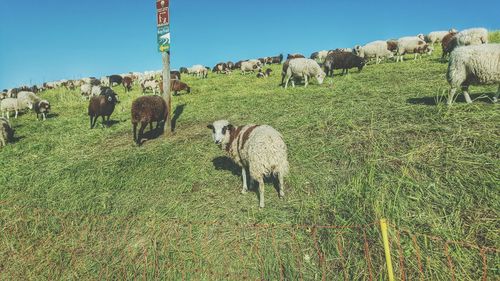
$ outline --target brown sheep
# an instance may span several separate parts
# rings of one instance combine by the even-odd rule
[[[123,86],[125,90],[125,92],[127,92],[131,91],[133,83],[133,79],[131,77],[127,76],[123,78],[122,83]]]
[[[179,94],[177,93],[184,90],[188,92],[186,93],[190,93],[191,91],[190,87],[187,84],[177,80],[171,80],[170,87],[170,89],[174,94],[175,95]]]
[[[261,78],[268,77],[271,75],[272,70],[269,67],[265,72],[259,71],[258,75],[257,73],[257,78]]]
[[[143,135],[145,127],[149,124],[150,126],[150,130],[153,130],[153,122],[157,122],[157,128],[159,127],[161,122],[166,122],[168,118],[168,107],[166,101],[162,98],[158,96],[142,96],[133,101],[131,109],[131,121],[133,125],[133,139],[136,144],[140,146]],[[140,122],[141,125],[137,136],[137,126]]]
[[[304,55],[297,53],[293,53],[295,54],[288,54],[287,59],[288,60],[296,58],[305,58],[305,56]]]
[[[103,87],[99,96],[95,96],[90,99],[89,104],[88,110],[88,114],[90,118],[90,128],[92,129],[95,125],[98,118],[100,115],[102,118],[102,125],[104,128],[105,117],[108,117],[106,122],[109,127],[110,114],[111,115],[115,109],[115,105],[119,102],[116,94],[113,90],[108,87]]]
[[[457,47],[458,43],[456,36],[458,32],[454,31],[452,31],[443,37],[441,44],[443,52],[442,53],[442,60],[445,60],[449,53],[450,54],[453,49]]]

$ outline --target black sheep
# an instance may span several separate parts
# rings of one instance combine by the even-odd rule
[[[325,72],[327,76],[331,75],[333,77],[334,73],[334,69],[343,69],[342,74],[348,74],[348,70],[351,68],[357,67],[360,72],[365,64],[365,60],[354,54],[350,52],[344,52],[334,51],[328,55],[326,59],[324,64]]]
[[[102,87],[100,95],[92,97],[89,102],[88,113],[90,120],[90,128],[92,129],[95,125],[98,118],[100,115],[102,118],[102,124],[104,128],[105,118],[106,116],[107,118],[106,122],[108,126],[109,124],[110,116],[113,112],[115,108],[115,105],[119,102],[116,94],[113,90],[108,87]]]
[[[33,106],[33,110],[35,111],[37,118],[38,121],[39,119],[39,115],[42,115],[44,122],[46,119],[46,114],[48,114],[51,108],[50,103],[46,100],[41,100],[36,102],[35,102]]]
[[[112,75],[108,77],[109,81],[109,86],[112,87],[115,85],[113,84],[121,85],[123,80],[123,77],[119,75]]]
[[[150,127],[150,130],[153,130],[153,122],[157,122],[157,128],[159,128],[161,122],[167,121],[168,117],[168,112],[169,110],[166,101],[162,98],[158,96],[142,96],[133,101],[131,109],[131,121],[133,125],[133,138],[137,145],[140,145],[143,136],[144,130],[149,123]],[[141,125],[137,136],[137,126],[140,122]]]

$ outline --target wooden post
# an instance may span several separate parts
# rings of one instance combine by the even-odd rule
[[[167,52],[162,53],[163,70],[162,68],[163,88],[163,97],[165,100],[167,105],[168,111],[168,116],[166,122],[166,126],[164,127],[168,127],[169,131],[172,132],[172,123],[171,125],[172,110],[171,112],[172,107],[171,103],[172,101],[170,89],[170,54],[171,53]],[[164,133],[166,134],[165,130]]]

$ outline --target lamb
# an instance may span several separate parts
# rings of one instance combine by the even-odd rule
[[[324,65],[325,70],[328,77],[330,73],[333,78],[334,69],[343,69],[342,74],[346,73],[347,75],[350,68],[357,67],[360,72],[365,65],[365,60],[362,58],[352,53],[346,52],[340,52],[334,51],[329,54],[326,59]]]
[[[133,125],[133,139],[136,144],[140,146],[145,127],[149,124],[150,126],[150,130],[153,130],[153,122],[157,122],[157,129],[160,125],[160,123],[168,121],[168,105],[164,99],[158,96],[144,96],[140,97],[133,101],[131,109],[131,121]],[[137,136],[137,126],[139,122],[141,125]]]
[[[472,28],[460,31],[457,35],[457,46],[477,45],[484,44],[488,43],[488,33],[487,29],[483,28]]]
[[[122,84],[124,88],[125,92],[128,92],[132,90],[133,81],[131,77],[130,77],[127,76],[123,78]]]
[[[7,98],[0,101],[0,110],[2,113],[2,117],[5,117],[5,112],[7,115],[7,119],[9,119],[10,112],[13,111],[15,112],[15,117],[17,120],[18,113],[19,111],[27,108],[31,109],[33,108],[33,104],[28,100],[19,102],[20,101],[16,98]]]
[[[39,115],[42,115],[44,122],[46,119],[46,114],[48,114],[51,108],[50,103],[46,100],[42,100],[38,101],[33,104],[33,108],[37,116],[37,120],[39,120]]]
[[[6,118],[2,117],[0,117],[0,147],[2,147],[6,146],[8,142],[11,142],[13,137],[14,131],[11,126],[9,122]]]
[[[281,134],[269,125],[254,125],[254,124],[236,127],[232,125],[226,120],[219,120],[207,126],[212,132],[212,136],[216,145],[225,150],[229,157],[238,165],[242,168],[242,174],[243,186],[241,193],[245,194],[248,190],[247,179],[247,169],[250,175],[250,188],[254,180],[258,182],[259,196],[259,207],[265,208],[264,197],[264,177],[273,176],[278,179],[279,187],[278,187],[280,199],[284,197],[284,177],[288,175],[289,169],[289,165],[287,157],[287,147]]]
[[[83,98],[90,97],[92,94],[92,85],[90,84],[84,84],[80,86],[80,88],[81,94]]]
[[[498,84],[498,89],[496,95],[493,99],[493,102],[497,102],[500,95],[500,44],[483,44],[481,45],[462,46],[455,49],[451,54],[450,60],[447,73],[447,79],[451,87],[447,103],[448,105],[452,104],[457,89],[461,87],[467,103],[473,103],[468,93],[468,89],[470,85],[475,85]]]
[[[322,84],[324,79],[326,75],[316,61],[311,59],[301,58],[297,58],[289,61],[289,63],[286,71],[286,75],[285,90],[288,86],[288,83],[292,77],[295,78],[303,78],[305,82],[305,87],[307,87],[310,78],[315,77],[320,85]],[[292,86],[295,87],[295,82],[292,78]]]
[[[261,70],[262,64],[260,61],[256,60],[248,60],[250,61],[245,61],[241,63],[241,65],[240,69],[242,74],[246,74],[248,72],[253,72],[256,70]]]
[[[191,91],[190,87],[187,84],[180,81],[179,80],[171,79],[170,86],[170,91],[172,91],[175,95],[179,94],[177,93],[184,90],[188,93],[192,92]],[[161,84],[163,84],[162,82]]]
[[[432,54],[433,48],[429,44],[422,40],[418,37],[403,37],[398,40],[397,53],[396,51],[397,57],[397,61],[404,61],[403,56],[406,54],[414,54],[414,60],[418,59],[418,55],[423,53]]]
[[[395,55],[390,51],[388,49],[388,45],[386,41],[374,41],[362,46],[355,46],[354,51],[359,57],[366,59],[375,58],[376,60],[376,64],[379,64],[382,60],[382,58],[391,58]]]
[[[161,91],[160,87],[159,82],[153,79],[154,80],[146,80],[141,82],[142,94],[144,95],[146,92],[146,90],[150,89],[152,90],[154,95],[156,95],[157,91],[159,94]]]
[[[103,87],[101,94],[97,96],[94,96],[90,99],[88,109],[88,114],[90,118],[90,128],[93,129],[99,116],[103,117],[102,118],[102,125],[104,128],[105,118],[106,116],[107,118],[106,122],[109,127],[110,114],[111,115],[115,109],[115,105],[119,102],[116,93],[111,89],[107,87]]]
[[[265,72],[263,72],[260,70],[256,77],[259,78],[269,77],[271,75],[272,71],[269,67]]]

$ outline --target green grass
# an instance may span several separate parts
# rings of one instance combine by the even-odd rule
[[[85,101],[80,98],[78,91],[54,90],[41,94],[52,103],[54,115],[45,122],[36,121],[32,112],[12,121],[18,141],[0,150],[0,280],[53,279],[76,280],[154,278],[204,280],[226,279],[315,280],[325,275],[328,280],[366,280],[371,274],[380,281],[386,274],[380,235],[376,225],[365,228],[366,240],[359,228],[336,229],[291,227],[296,224],[355,226],[371,224],[384,217],[402,230],[499,249],[500,175],[499,107],[490,101],[498,86],[471,87],[473,104],[466,104],[462,95],[452,107],[445,106],[448,85],[445,78],[447,64],[439,62],[439,51],[420,61],[391,62],[367,66],[360,74],[354,69],[349,75],[326,79],[324,84],[285,90],[279,87],[280,66],[272,66],[273,76],[265,80],[234,73],[228,76],[211,74],[204,80],[183,76],[194,91],[173,98],[173,107],[179,111],[176,132],[147,142],[141,148],[133,145],[129,111],[132,100],[141,95],[138,88],[127,95],[120,86],[115,88],[121,100],[111,119],[119,122],[110,127],[90,130]],[[289,149],[290,175],[286,180],[286,199],[280,200],[270,184],[266,185],[266,209],[259,209],[256,192],[240,195],[241,181],[239,172],[213,143],[206,125],[218,119],[228,119],[236,125],[251,123],[269,124],[282,133]],[[409,281],[419,278],[417,249],[422,257],[424,277],[429,280],[450,280],[451,273],[442,242],[420,234],[416,238],[418,249],[403,231],[399,248],[394,227],[390,232],[397,277],[404,271]],[[479,280],[482,273],[481,256],[477,250],[451,243],[449,249],[457,280]],[[487,252],[488,278],[499,277],[500,258],[499,253]],[[491,34],[492,42],[500,42],[500,31]],[[399,256],[404,256],[402,269]]]

